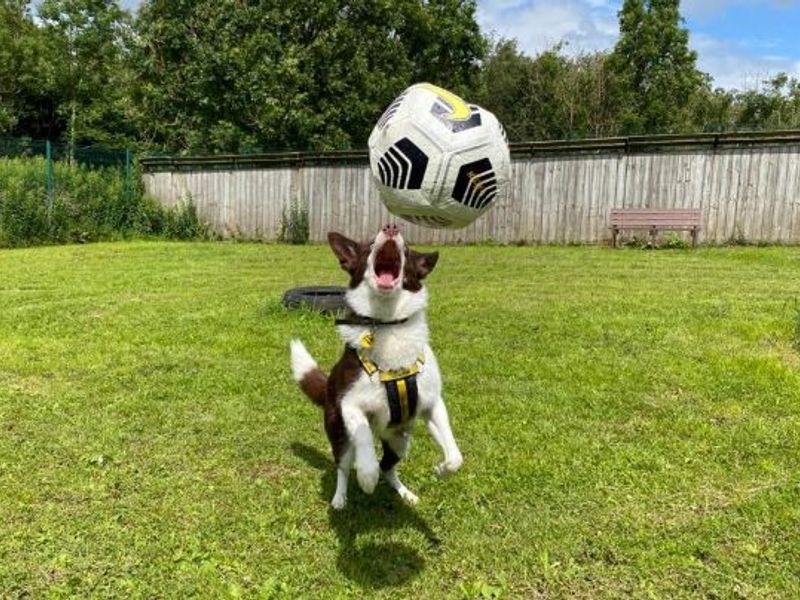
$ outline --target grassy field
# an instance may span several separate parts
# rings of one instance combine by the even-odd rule
[[[299,335],[324,366],[333,363],[341,349],[330,319],[307,312],[286,312],[278,302],[283,290],[300,284],[340,284],[344,279],[327,247],[154,243],[107,244],[0,251],[0,595],[9,596],[439,598],[791,598],[800,597],[800,355],[793,345],[800,333],[800,249],[754,248],[651,251],[592,248],[445,248],[430,281],[432,338],[445,378],[446,399],[466,464],[456,476],[440,481],[431,473],[439,452],[421,426],[410,459],[400,467],[405,481],[422,499],[417,509],[405,508],[383,482],[373,496],[365,496],[351,480],[349,507],[339,514],[328,509],[335,481],[320,414],[289,380],[287,340]]]

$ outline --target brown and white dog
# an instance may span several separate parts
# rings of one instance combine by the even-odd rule
[[[444,460],[434,470],[441,476],[457,471],[462,463],[462,456],[454,439],[442,395],[441,375],[434,355],[429,345],[426,317],[427,293],[422,281],[436,266],[439,253],[418,253],[407,246],[396,225],[387,225],[369,243],[358,243],[338,233],[329,233],[329,243],[341,266],[351,277],[345,299],[352,315],[337,322],[338,330],[345,343],[344,353],[326,378],[300,340],[291,341],[291,363],[294,377],[306,395],[324,410],[324,423],[337,467],[337,487],[331,503],[336,510],[346,505],[349,472],[355,464],[359,486],[368,494],[374,492],[381,470],[386,480],[408,504],[415,504],[419,499],[398,479],[396,465],[407,454],[416,416],[421,417],[444,454]],[[379,464],[372,435],[381,438],[383,455]]]

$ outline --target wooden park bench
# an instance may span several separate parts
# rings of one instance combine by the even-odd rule
[[[656,235],[659,230],[690,231],[692,236],[692,245],[696,247],[701,218],[701,210],[689,208],[671,209],[625,209],[615,208],[610,211],[610,228],[612,232],[612,246],[616,248],[617,236],[621,230],[627,230],[636,229],[649,231],[654,245]]]

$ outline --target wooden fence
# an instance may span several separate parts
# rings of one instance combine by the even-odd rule
[[[407,238],[417,243],[466,243],[492,240],[501,243],[597,243],[609,240],[608,215],[611,208],[624,207],[668,208],[689,207],[702,209],[701,242],[724,242],[733,238],[782,243],[800,243],[800,132],[774,132],[766,133],[651,137],[513,144],[512,188],[508,198],[463,230],[434,230],[404,223]],[[292,199],[308,209],[311,241],[323,241],[330,229],[365,239],[391,218],[379,201],[364,152],[223,156],[183,158],[150,158],[141,160],[145,189],[168,207],[192,198],[202,218],[219,234],[247,239],[274,240],[280,235],[282,214]]]

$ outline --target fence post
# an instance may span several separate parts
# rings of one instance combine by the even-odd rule
[[[126,200],[128,204],[130,204],[132,195],[132,161],[131,150],[128,148],[126,148],[125,177],[125,188]]]
[[[54,194],[54,180],[53,175],[52,152],[52,148],[49,138],[46,142],[46,178],[47,194],[48,212],[52,214]]]

